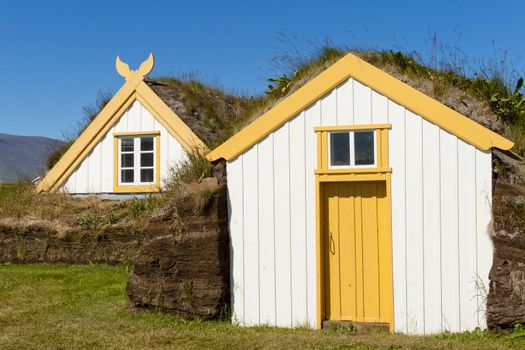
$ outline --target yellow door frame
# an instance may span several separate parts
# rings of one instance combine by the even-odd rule
[[[316,328],[321,329],[325,316],[325,287],[324,258],[323,254],[324,250],[323,230],[325,218],[323,205],[324,201],[323,183],[329,182],[380,181],[385,181],[387,201],[390,208],[387,212],[387,238],[386,242],[389,255],[386,260],[391,265],[384,271],[390,275],[386,277],[390,282],[390,286],[379,293],[384,293],[387,303],[387,316],[390,332],[394,332],[393,295],[392,259],[391,196],[391,169],[389,165],[388,142],[388,132],[391,127],[391,124],[372,124],[368,125],[335,126],[331,127],[318,127],[314,129],[317,136],[317,169],[315,170],[316,188],[316,244],[317,310]],[[345,130],[351,131],[360,130],[373,130],[376,134],[376,166],[372,168],[340,168],[334,169],[329,167],[328,156],[328,136],[331,131],[343,131]]]

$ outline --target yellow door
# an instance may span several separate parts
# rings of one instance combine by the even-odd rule
[[[390,208],[387,199],[385,182],[376,181],[372,182],[342,182],[324,183],[324,237],[325,319],[332,320],[345,320],[357,322],[390,323],[392,319],[391,243],[388,221],[390,217]]]

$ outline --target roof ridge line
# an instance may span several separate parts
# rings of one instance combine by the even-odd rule
[[[230,160],[235,158],[299,113],[342,82],[351,77],[425,119],[480,149],[485,150],[495,147],[505,150],[512,148],[514,143],[420,91],[367,62],[352,53],[348,53],[297,90],[264,113],[233,136],[210,152],[207,156],[211,161],[221,158]]]

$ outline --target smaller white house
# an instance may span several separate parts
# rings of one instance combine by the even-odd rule
[[[325,321],[348,321],[386,325],[393,331],[414,334],[427,334],[445,331],[462,332],[485,327],[485,296],[493,253],[489,232],[491,220],[492,178],[491,148],[510,149],[513,143],[353,55],[348,54],[207,155],[212,160],[223,158],[227,160],[232,270],[231,282],[233,319],[243,325],[303,326],[322,327]]]
[[[143,78],[152,70],[154,62],[153,54],[137,70],[133,71],[117,57],[116,66],[118,72],[125,78],[126,82],[77,139],[63,156],[38,185],[38,192],[52,192],[61,191],[72,194],[100,194],[145,193],[158,192],[169,175],[170,169],[184,158],[187,152],[191,152],[196,148],[207,150],[206,146],[175,112],[154,90]]]

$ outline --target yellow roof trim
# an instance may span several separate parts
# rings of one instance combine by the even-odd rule
[[[232,160],[313,103],[348,78],[352,77],[376,91],[456,136],[482,150],[487,150],[494,147],[504,150],[512,148],[514,143],[459,113],[350,53],[349,53],[254,121],[208,154],[208,159],[213,160],[221,158]]]
[[[117,67],[120,73],[126,72],[126,82],[121,88],[79,136],[55,165],[42,180],[37,187],[37,192],[57,192],[77,167],[89,154],[131,105],[136,100],[140,102],[168,131],[190,153],[195,147],[202,148],[205,152],[208,148],[179,117],[144,82],[144,75],[151,71],[153,63],[153,56],[151,55],[137,71],[128,71],[123,68],[124,63],[117,58]]]

